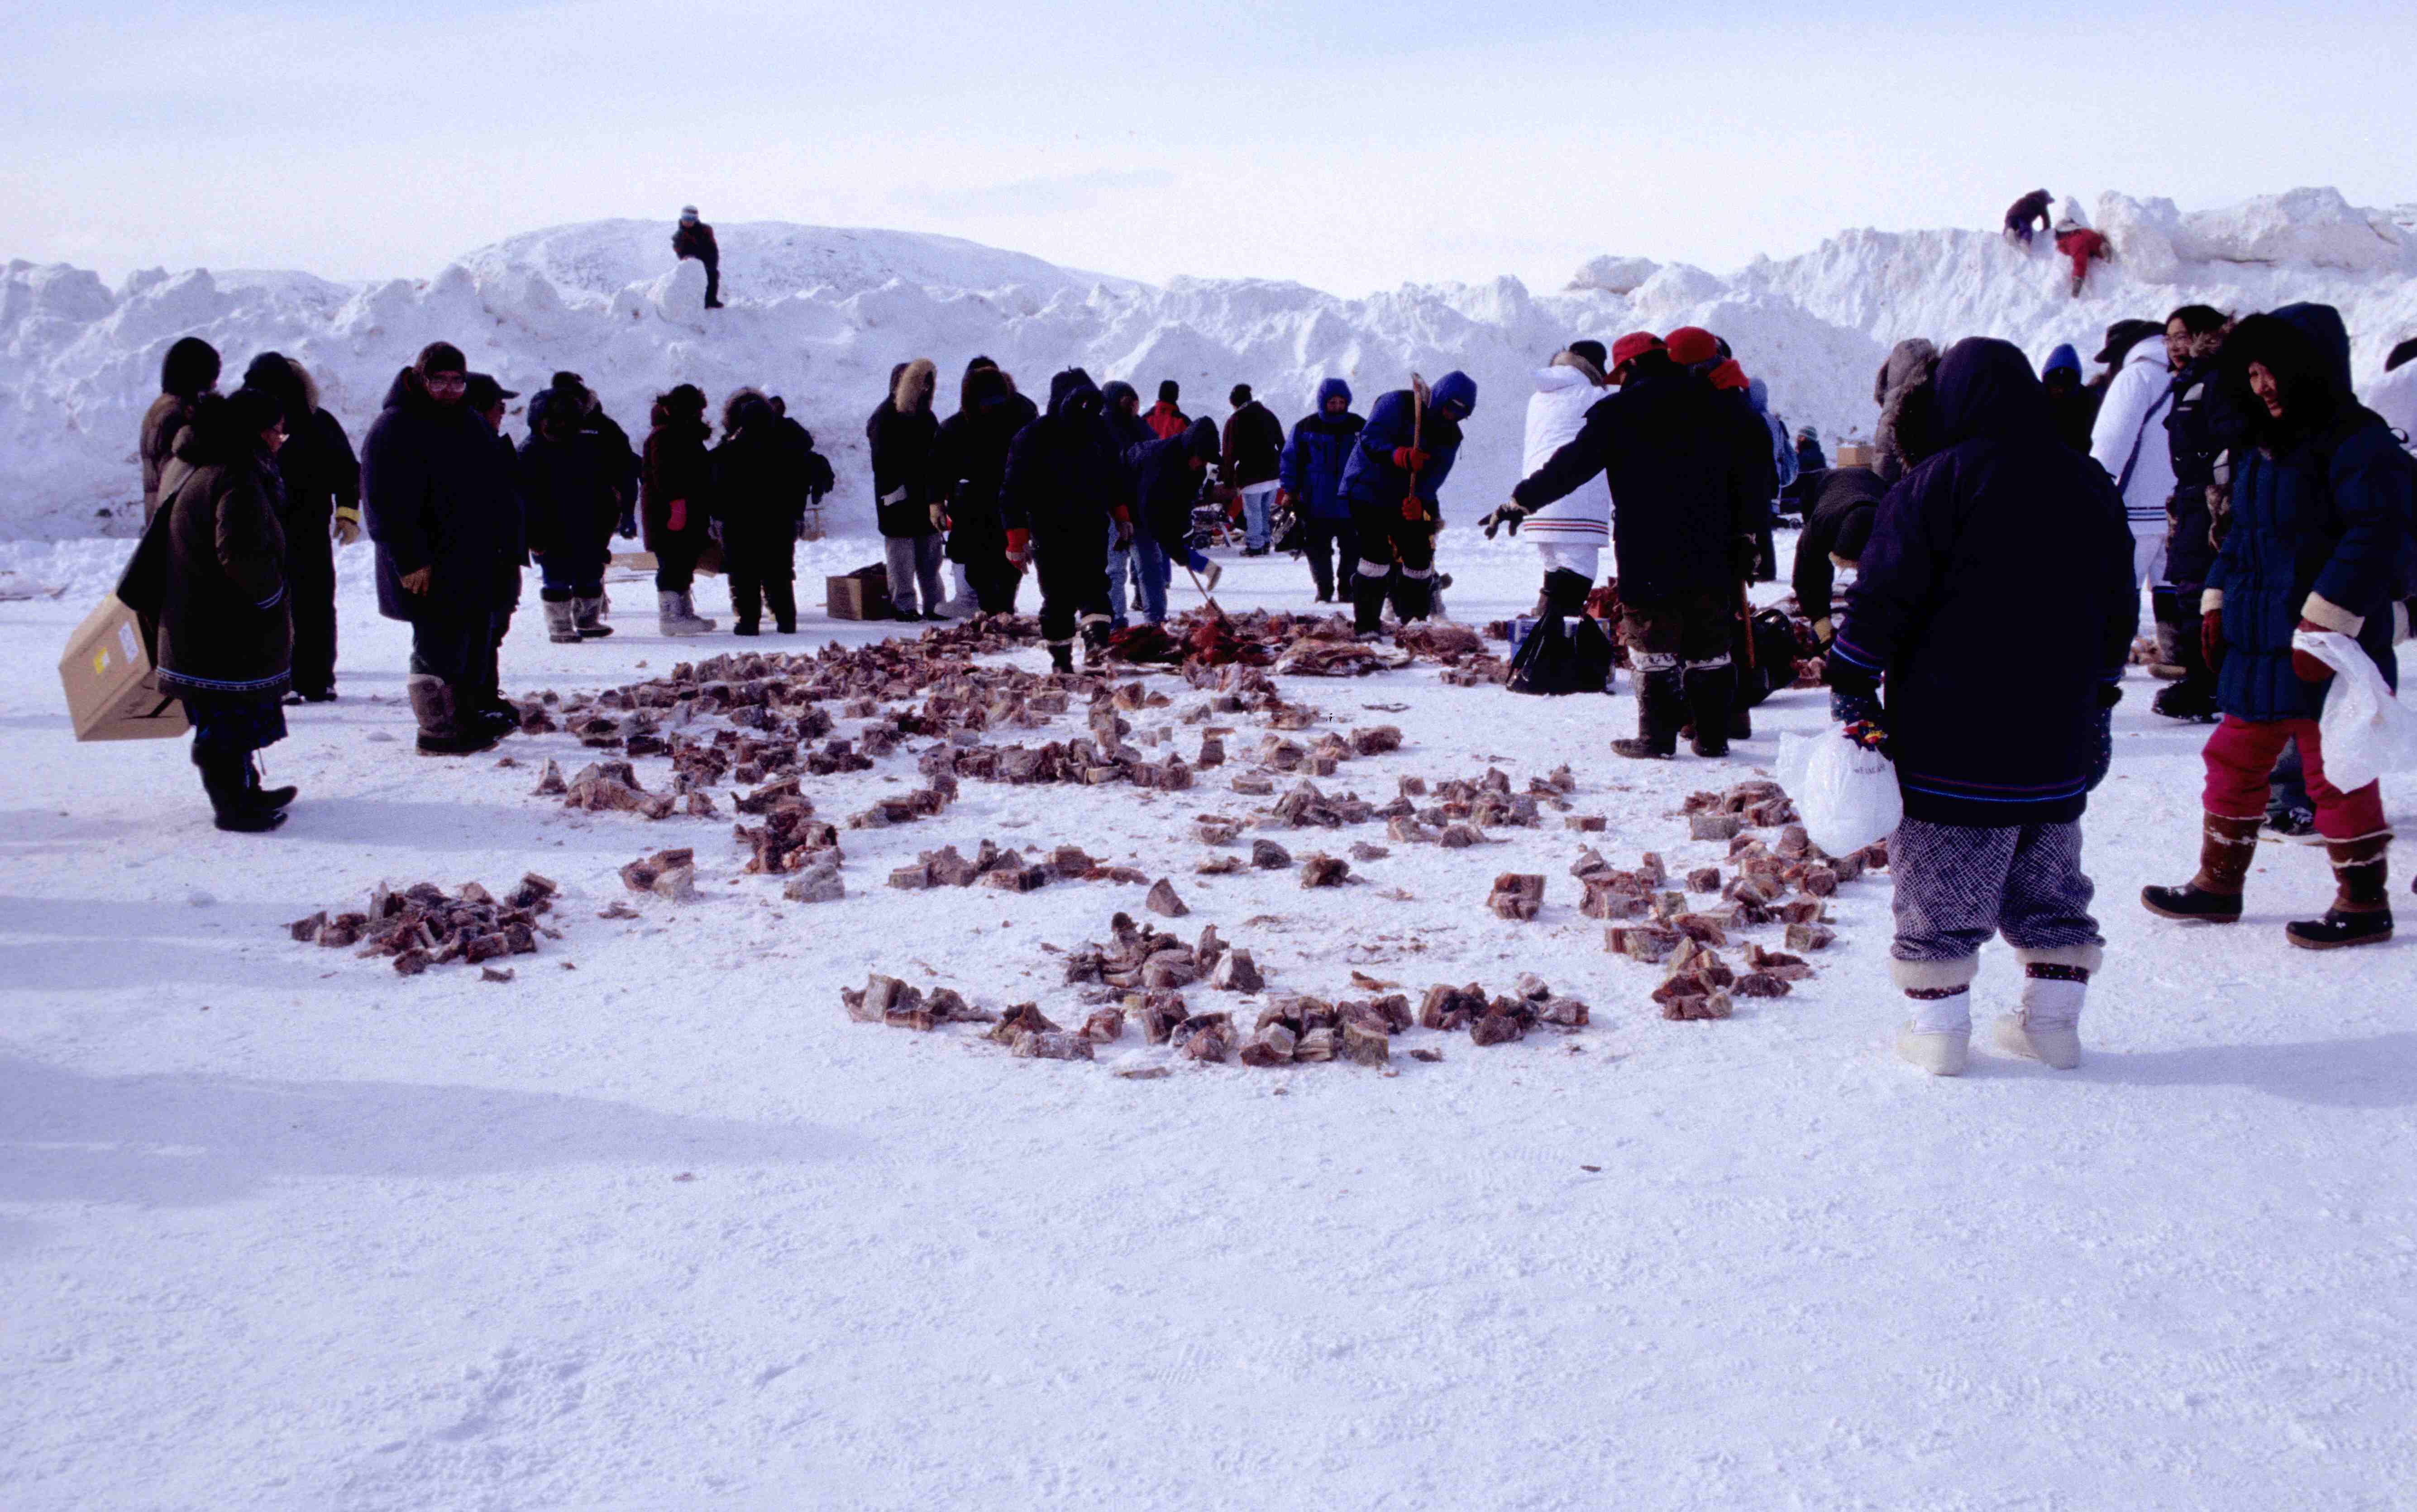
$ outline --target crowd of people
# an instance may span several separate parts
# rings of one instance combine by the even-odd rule
[[[1749,584],[1771,577],[1774,499],[1803,511],[1792,576],[1847,738],[1892,756],[1906,816],[1893,840],[1896,977],[1911,1003],[1900,1052],[1934,1073],[1963,1069],[1980,944],[2001,932],[2027,974],[2003,1045],[2060,1066],[2077,1063],[2079,1007],[2105,949],[2081,862],[2080,815],[2111,760],[2111,722],[2148,588],[2156,629],[2157,715],[2210,724],[2198,871],[2141,900],[2170,919],[2234,923],[2261,827],[2321,838],[2337,876],[2332,905],[2286,930],[2292,945],[2327,949],[2389,939],[2385,821],[2376,783],[2345,793],[2326,781],[2319,717],[2331,671],[2303,638],[2345,636],[2393,683],[2417,576],[2417,466],[2398,431],[2351,390],[2348,333],[2331,307],[2300,304],[2238,320],[2202,305],[2109,326],[2093,383],[2066,345],[2040,371],[2003,340],[1899,341],[1875,381],[1880,417],[1872,466],[1829,466],[1817,434],[1790,432],[1724,340],[1700,327],[1572,341],[1541,370],[1526,414],[1524,476],[1481,525],[1528,536],[1540,563],[1539,626],[1586,614],[1611,549],[1638,730],[1611,748],[1629,759],[1721,755],[1748,733],[1737,662],[1753,649]],[[602,580],[613,535],[644,535],[665,635],[707,633],[691,585],[710,552],[729,578],[737,635],[797,629],[793,552],[803,509],[833,485],[829,465],[778,397],[745,387],[720,408],[689,384],[660,396],[636,449],[576,373],[561,372],[528,402],[525,440],[502,433],[511,392],[437,341],[397,374],[357,458],[299,364],[267,352],[221,397],[217,353],[191,338],[172,346],[139,442],[157,595],[160,681],[191,713],[195,759],[221,828],[273,829],[294,790],[264,788],[253,752],[283,735],[283,701],[334,696],[333,543],[372,538],[381,612],[412,626],[409,691],[423,752],[482,750],[516,721],[498,693],[496,653],[534,562],[551,638],[567,643],[607,634]],[[1289,429],[1240,385],[1224,422],[1184,415],[1172,379],[1147,411],[1133,386],[1064,369],[1037,405],[996,362],[974,357],[943,422],[933,360],[902,361],[865,427],[891,596],[902,619],[1011,612],[1028,572],[1053,667],[1098,657],[1130,612],[1162,622],[1178,565],[1211,589],[1220,569],[1200,549],[1204,526],[1239,525],[1245,553],[1300,551],[1320,603],[1348,599],[1356,634],[1434,612],[1441,499],[1479,396],[1465,373],[1381,394],[1362,418],[1340,376]]]

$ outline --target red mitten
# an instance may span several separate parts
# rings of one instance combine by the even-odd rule
[[[2333,675],[2333,670],[2322,660],[2295,647],[2290,658],[2293,673],[2303,682],[2319,685],[2329,681]],[[2297,630],[2321,633],[2327,628],[2303,618],[2298,623]]]
[[[1427,453],[1413,446],[1402,446],[1394,449],[1391,457],[1394,464],[1405,471],[1413,472],[1421,471],[1430,459]]]
[[[1402,508],[1403,519],[1406,522],[1418,522],[1424,518],[1423,507],[1419,499],[1414,495],[1405,499]]]
[[[2224,639],[2221,610],[2207,612],[2202,615],[2199,637],[2203,657],[2211,670],[2219,667],[2223,659],[2226,643]]]
[[[687,521],[687,505],[685,499],[674,499],[669,505],[667,514],[667,529],[675,533],[685,531]]]
[[[1008,556],[1020,562],[1029,558],[1029,534],[1027,530],[1011,528],[1006,533]]]

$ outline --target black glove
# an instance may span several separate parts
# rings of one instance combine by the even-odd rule
[[[1490,540],[1496,537],[1498,529],[1505,526],[1514,537],[1529,511],[1513,500],[1501,505],[1480,522],[1484,536]]]

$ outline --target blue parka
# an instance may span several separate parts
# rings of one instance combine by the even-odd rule
[[[1847,666],[1885,680],[1887,722],[1907,816],[1940,824],[1994,827],[2073,822],[2084,811],[2102,691],[2121,675],[2138,617],[2130,534],[2120,497],[2101,466],[2060,443],[2045,393],[2018,347],[1994,339],[1965,339],[1948,351],[1934,380],[1946,447],[1895,483],[1878,506],[1832,655]]]
[[[1294,424],[1280,457],[1279,476],[1281,485],[1310,519],[1331,522],[1349,519],[1350,510],[1341,490],[1353,447],[1367,421],[1348,409],[1352,395],[1347,383],[1336,376],[1324,379],[1317,389],[1315,411]],[[1330,398],[1340,396],[1346,406],[1345,414],[1331,416],[1325,412]]]
[[[2281,384],[2288,413],[2273,421],[2253,399],[2248,406],[2249,443],[2235,451],[2228,532],[2207,579],[2205,607],[2221,610],[2225,655],[2218,675],[2217,703],[2223,713],[2254,721],[2318,718],[2328,685],[2303,683],[2290,670],[2291,635],[2303,618],[2352,636],[2396,687],[2391,604],[2401,577],[2412,511],[2410,461],[2381,418],[2357,404],[2349,382],[2349,340],[2339,314],[2330,306],[2300,303],[2242,322],[2225,348],[2227,371],[2239,373],[2253,360],[2264,364]]]
[[[1475,382],[1455,370],[1435,384],[1425,423],[1421,425],[1413,394],[1407,389],[1388,392],[1376,402],[1345,465],[1341,491],[1347,507],[1376,508],[1395,507],[1411,492],[1411,476],[1392,462],[1395,449],[1415,445],[1429,458],[1417,478],[1416,493],[1440,519],[1439,490],[1452,470],[1461,441],[1460,423],[1436,412],[1455,401],[1473,415],[1477,395]]]

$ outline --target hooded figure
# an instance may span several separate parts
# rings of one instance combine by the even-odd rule
[[[174,341],[162,356],[160,395],[146,411],[139,431],[138,446],[146,528],[155,513],[163,490],[163,476],[173,463],[178,441],[201,398],[215,391],[221,371],[221,359],[215,348],[200,338],[188,336]]]
[[[1128,476],[1102,412],[1102,396],[1086,370],[1074,367],[1052,377],[1048,411],[1018,432],[1010,446],[1001,501],[1011,561],[1037,559],[1042,597],[1041,621],[1056,670],[1070,673],[1078,623],[1092,661],[1103,651],[1109,617],[1105,564],[1113,518],[1126,542],[1131,538],[1131,511],[1126,493]]]
[[[1353,396],[1347,382],[1339,377],[1328,377],[1318,384],[1315,411],[1295,422],[1279,461],[1280,504],[1289,503],[1301,519],[1304,545],[1319,603],[1333,601],[1337,565],[1345,575],[1353,572],[1358,557],[1350,507],[1343,494],[1343,480],[1354,446],[1366,421],[1350,409]]]
[[[2092,885],[2080,869],[2081,818],[2097,757],[2101,712],[2114,703],[2138,615],[2121,507],[2101,469],[2057,442],[2046,397],[2020,350],[2002,340],[1969,338],[1952,347],[1936,372],[1941,449],[1892,488],[1878,508],[1829,660],[1832,688],[1865,700],[1884,678],[1886,715],[1848,727],[1847,738],[1885,739],[1894,761],[1906,817],[1889,844],[1897,894],[1893,973],[1912,1013],[1898,1043],[1901,1055],[1936,1075],[1960,1072],[1969,1040],[1969,990],[1983,943],[2001,931],[2027,973],[2021,1012],[1999,1028],[2002,1047],[2064,1068],[2078,1063],[2077,1016],[2105,944],[2088,909]]]
[[[1623,339],[1614,356],[1623,385],[1587,412],[1581,431],[1515,486],[1508,512],[1528,518],[1602,474],[1609,483],[1615,520],[1613,538],[1623,614],[1619,631],[1636,672],[1639,733],[1613,744],[1615,753],[1638,760],[1673,756],[1681,727],[1693,722],[1699,755],[1724,755],[1738,683],[1731,658],[1741,566],[1750,568],[1752,533],[1769,503],[1757,493],[1767,476],[1767,457],[1749,469],[1750,451],[1740,445],[1741,418],[1728,398],[1676,362],[1663,345]]]
[[[2165,423],[2173,407],[2174,379],[2164,340],[2143,339],[2129,347],[2104,395],[2093,426],[2090,453],[2116,481],[2135,541],[2135,582],[2163,582],[2167,506],[2176,481]]]
[[[280,403],[287,434],[275,458],[281,484],[288,589],[294,628],[293,695],[310,703],[334,699],[337,625],[333,544],[359,539],[359,465],[348,437],[335,417],[320,406],[317,385],[300,363],[273,351],[257,355],[245,371],[244,386],[268,394]]]
[[[769,606],[778,632],[787,635],[796,631],[794,550],[808,491],[802,456],[768,401],[757,390],[742,387],[725,402],[723,438],[711,454],[714,466],[713,511],[722,530],[725,570],[731,587],[736,635],[758,635],[763,607]]]
[[[646,548],[657,556],[656,582],[660,633],[669,636],[701,635],[715,629],[715,622],[696,613],[692,598],[693,573],[708,541],[712,507],[712,470],[707,446],[712,431],[706,419],[707,397],[696,386],[682,384],[657,398],[650,412],[650,431],[643,447],[640,480],[642,522]]]
[[[2084,384],[2082,364],[2075,346],[2062,342],[2052,351],[2041,373],[2058,436],[2072,449],[2087,453],[2090,448],[2091,434],[2102,395]]]
[[[1565,496],[1527,515],[1521,525],[1540,554],[1544,581],[1535,614],[1579,614],[1598,575],[1601,551],[1609,544],[1612,498],[1607,479],[1597,475]],[[1576,438],[1590,409],[1613,392],[1598,367],[1582,355],[1564,350],[1535,376],[1536,390],[1528,402],[1524,437],[1523,475],[1542,468],[1559,448]]]
[[[1370,638],[1381,631],[1381,611],[1390,586],[1396,614],[1404,622],[1427,618],[1433,607],[1435,532],[1441,527],[1440,488],[1450,474],[1462,441],[1462,428],[1478,401],[1476,382],[1455,369],[1437,382],[1423,408],[1413,389],[1389,391],[1376,401],[1346,462],[1341,491],[1350,507],[1360,561],[1353,586],[1356,633]]]
[[[877,522],[887,548],[889,595],[899,619],[941,620],[942,510],[933,476],[939,426],[933,410],[937,370],[928,358],[916,358],[893,370],[889,393],[868,419],[867,435],[874,472]],[[916,605],[919,587],[922,596],[922,612],[919,617]]]
[[[552,643],[573,643],[612,634],[601,619],[603,574],[610,556],[610,539],[622,510],[614,477],[616,468],[602,440],[585,427],[592,399],[574,375],[557,374],[553,385],[531,399],[532,427],[517,454],[527,513],[529,550],[540,567],[542,602]]]
[[[2391,834],[2376,782],[2345,794],[2326,780],[2319,718],[2332,672],[2321,660],[2293,648],[2297,631],[2328,631],[2350,638],[2394,687],[2394,605],[2409,582],[2413,488],[2417,471],[2384,421],[2357,403],[2350,387],[2348,336],[2336,310],[2301,303],[2241,321],[2223,347],[2225,383],[2243,392],[2243,444],[2233,455],[2228,530],[2206,582],[2202,630],[2224,718],[2202,753],[2207,774],[2201,868],[2191,883],[2144,891],[2146,907],[2168,916],[2234,923],[2265,807],[2267,779],[2287,740],[2297,740],[2307,792],[2337,876],[2336,899],[2322,919],[2288,925],[2289,942],[2315,949],[2375,943],[2392,934],[2383,857]]]
[[[1927,339],[1908,338],[1895,343],[1876,378],[1874,400],[1882,411],[1875,434],[1875,466],[1884,482],[1893,483],[1928,452],[1935,425],[1929,386],[1938,360],[1937,347]]]
[[[1166,593],[1173,559],[1179,557],[1202,579],[1204,590],[1212,591],[1223,573],[1217,566],[1189,545],[1193,511],[1210,470],[1218,464],[1221,453],[1220,434],[1214,422],[1203,417],[1179,436],[1163,439],[1149,437],[1132,446],[1124,453],[1124,462],[1134,479],[1136,491],[1132,550],[1142,567],[1142,612],[1147,623],[1163,624],[1166,616]]]
[[[992,365],[968,370],[961,384],[961,409],[940,427],[933,481],[944,500],[950,525],[946,547],[950,559],[963,568],[980,612],[1012,613],[1022,571],[1008,559],[1007,529],[1000,502],[1008,456],[1013,438],[1039,416],[1034,404],[1016,391],[1010,375]]]

